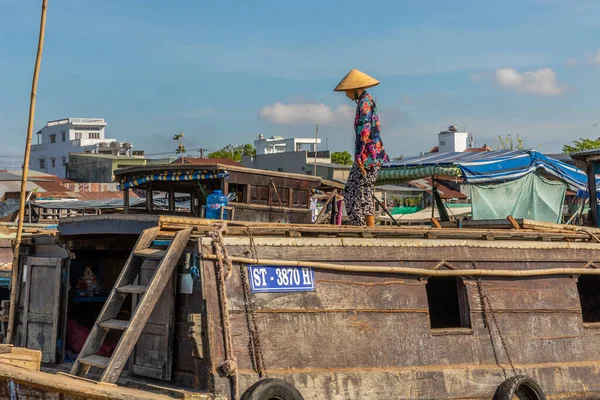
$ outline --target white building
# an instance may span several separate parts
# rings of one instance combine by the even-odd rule
[[[443,131],[438,134],[438,153],[463,152],[472,146],[471,139],[470,135],[466,132],[458,132],[456,125],[450,125],[447,131]]]
[[[316,145],[321,143],[321,138],[292,138],[286,139],[280,136],[273,136],[270,138],[265,138],[263,134],[259,134],[258,139],[254,141],[254,147],[255,145],[257,155],[270,154],[289,152],[296,152],[306,150],[313,152],[316,152]]]
[[[69,159],[69,153],[92,153],[105,154],[129,157],[138,156],[143,156],[143,152],[133,150],[133,146],[129,143],[123,143],[105,137],[106,121],[101,118],[68,118],[49,122],[37,134],[37,144],[31,146],[31,154],[30,169],[56,175],[61,178],[65,178]]]

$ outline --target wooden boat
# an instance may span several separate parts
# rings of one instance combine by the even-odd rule
[[[70,371],[102,382],[137,383],[146,390],[162,386],[178,387],[177,396],[219,396],[223,398],[268,399],[257,394],[278,390],[282,399],[485,399],[516,391],[524,399],[537,399],[536,389],[553,399],[600,398],[600,300],[599,230],[517,220],[489,228],[358,227],[218,221],[187,217],[131,214],[79,217],[60,220],[58,236],[33,236],[24,266],[29,281],[22,287],[17,339],[20,346],[41,350],[50,370],[65,370],[65,322],[73,318],[74,304],[62,277],[95,260],[105,270],[101,275],[113,294],[119,292],[119,276],[135,254],[153,258],[159,267],[182,232],[188,235],[162,293],[132,295],[132,301],[123,303],[133,322],[144,297],[157,299],[155,307],[125,357],[115,361],[116,349],[111,358],[81,354]],[[89,314],[101,314],[100,320],[92,323],[92,329],[131,329],[124,316],[106,319],[110,294],[102,312],[91,301],[77,304]],[[152,268],[142,268],[138,285],[153,285]]]

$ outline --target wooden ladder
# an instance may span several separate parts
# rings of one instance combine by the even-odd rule
[[[171,242],[166,250],[161,250],[152,244],[161,228],[155,227],[144,230],[141,234],[125,264],[92,329],[70,372],[72,375],[85,376],[92,366],[104,369],[100,382],[113,383],[117,381],[149,318],[158,300],[170,279],[191,235],[192,228],[183,229],[176,232]],[[110,358],[96,355],[103,343],[109,330],[119,330],[124,331]],[[141,297],[129,321],[116,319],[125,299],[128,294],[137,294]],[[159,263],[148,286],[135,284],[143,263],[150,261]]]

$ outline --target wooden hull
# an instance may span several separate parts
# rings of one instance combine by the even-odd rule
[[[425,280],[417,276],[375,273],[351,273],[315,269],[316,292],[299,293],[255,293],[256,316],[268,375],[293,383],[307,399],[491,399],[500,384],[508,377],[518,374],[527,375],[537,381],[550,398],[600,398],[600,327],[596,324],[583,324],[575,276],[552,276],[532,278],[484,278],[482,283],[494,311],[486,316],[491,321],[491,313],[495,317],[510,358],[502,346],[496,328],[492,326],[493,348],[488,328],[484,324],[476,279],[464,278],[472,323],[470,328],[431,329]],[[405,266],[422,269],[435,268],[441,260],[458,269],[471,269],[474,262],[479,269],[524,270],[563,267],[584,267],[588,261],[600,259],[600,250],[596,244],[579,244],[530,242],[397,239],[315,238],[280,239],[253,237],[257,258],[326,261],[377,266]],[[248,351],[248,334],[239,274],[234,273],[227,283],[230,325],[243,389],[257,380]],[[252,246],[248,238],[224,238],[229,254],[239,254]],[[222,330],[219,324],[210,324],[212,343],[211,354],[222,354]],[[217,283],[211,263],[206,263],[207,294],[214,293]],[[225,394],[229,390],[227,381],[221,380]]]
[[[127,252],[138,225],[159,224],[165,239],[176,229],[192,225],[195,230],[188,251],[199,251],[204,257],[197,263],[201,277],[194,282],[192,294],[177,294],[172,383],[231,398],[234,387],[222,368],[226,360],[229,336],[239,379],[239,395],[259,380],[249,348],[249,326],[241,274],[249,263],[259,265],[265,260],[292,265],[299,262],[314,263],[315,291],[250,294],[268,378],[280,378],[294,385],[307,400],[410,399],[491,399],[501,383],[515,374],[528,376],[538,383],[550,399],[600,399],[600,323],[584,322],[578,286],[579,274],[599,277],[600,251],[597,233],[546,227],[542,230],[381,228],[371,229],[272,224],[229,224],[227,234],[217,241],[208,234],[215,231],[215,221],[170,217],[104,217],[71,219],[61,226],[61,243],[73,253],[97,249],[100,258],[117,251]],[[461,310],[466,310],[464,327],[434,327],[427,277],[437,270],[457,275],[464,288]],[[214,260],[216,242],[223,246],[233,261],[231,275],[221,283],[218,263]],[[97,235],[110,232],[111,224],[128,229],[126,235]],[[476,269],[496,273],[483,277],[472,276]],[[190,332],[189,315],[194,315],[196,327]],[[484,314],[482,292],[490,300]],[[226,313],[219,294],[225,289]],[[534,271],[534,276],[518,276]]]

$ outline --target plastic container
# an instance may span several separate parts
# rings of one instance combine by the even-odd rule
[[[227,206],[228,202],[228,197],[220,190],[214,190],[207,198],[205,217],[208,219],[221,219],[221,207]],[[223,219],[227,219],[227,211],[225,210],[223,214]]]

